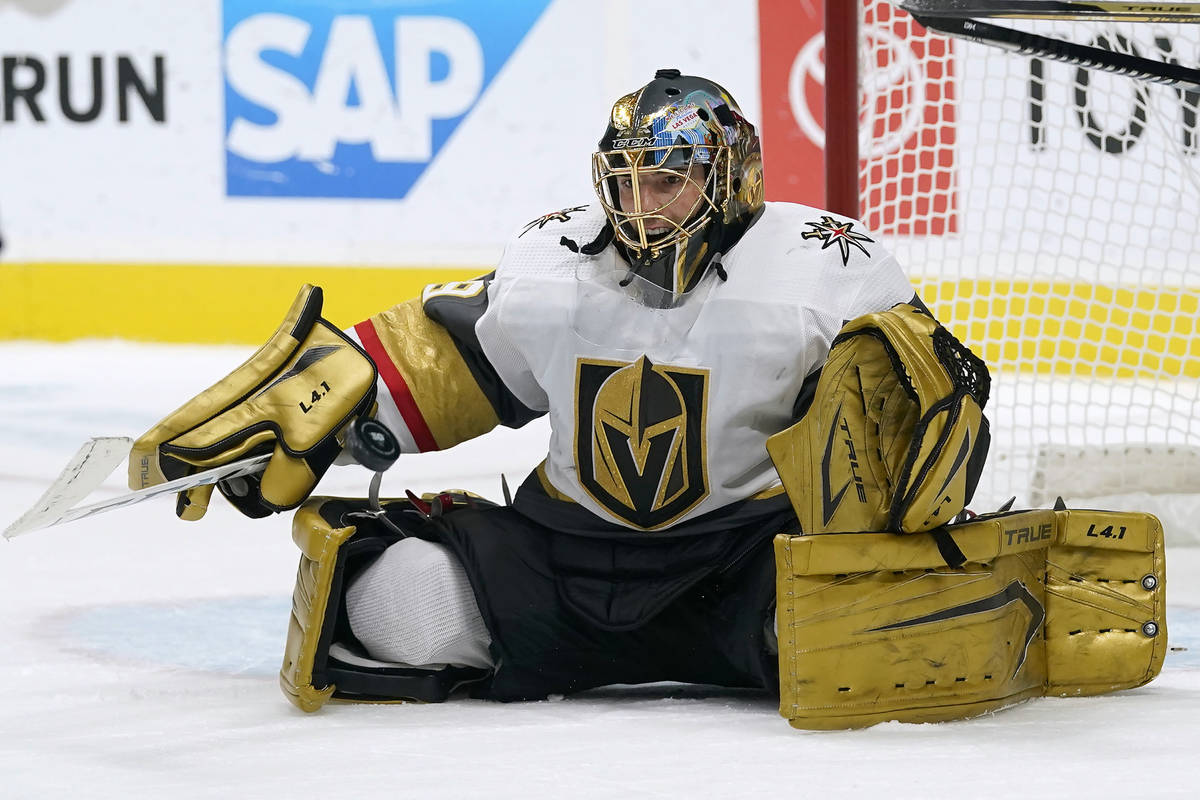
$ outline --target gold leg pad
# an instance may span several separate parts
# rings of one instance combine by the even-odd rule
[[[1144,685],[1160,672],[1167,647],[1165,592],[1165,555],[1162,526],[1156,517],[1145,513],[1065,510],[1056,512],[1058,537],[1046,556],[1047,616],[1045,631],[1049,677],[1047,694],[1061,696],[1092,695]]]
[[[288,700],[305,712],[315,712],[329,700],[336,687],[332,685],[318,687],[313,685],[313,668],[320,641],[339,548],[356,531],[356,527],[331,528],[317,511],[328,498],[310,498],[295,514],[292,527],[293,539],[302,551],[293,596],[293,605],[280,675],[280,686]]]
[[[809,729],[861,727],[888,720],[927,722],[973,716],[1041,694],[1046,678],[1045,648],[1040,633],[1044,612],[1043,568],[1054,525],[1053,511],[1034,511],[961,526],[952,535],[969,560],[959,569],[948,568],[931,536],[866,533],[776,537],[777,617],[780,658],[781,713],[794,727]],[[1031,536],[1006,535],[1015,528],[1034,532]]]
[[[948,568],[931,534],[852,533],[781,536],[775,538],[781,713],[796,728],[823,729],[861,727],[884,721],[931,722],[969,717],[1041,695],[1090,695],[1143,685],[1158,674],[1166,651],[1164,550],[1161,526],[1153,516],[1137,513],[1035,510],[992,516],[946,529],[967,560],[960,568]]]

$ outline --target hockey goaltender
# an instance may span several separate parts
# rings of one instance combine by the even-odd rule
[[[225,480],[219,492],[251,518],[297,508],[292,535],[302,551],[280,683],[288,699],[308,712],[329,701],[441,701],[460,688],[476,697],[515,702],[615,683],[674,681],[778,690],[781,713],[797,728],[852,728],[886,720],[939,721],[975,715],[1035,696],[1094,694],[1142,685],[1158,674],[1166,648],[1163,538],[1151,515],[1058,509],[1007,511],[975,517],[965,510],[988,452],[987,367],[928,313],[896,261],[859,222],[801,205],[764,201],[759,139],[731,96],[715,82],[664,68],[649,83],[615,102],[591,166],[596,200],[542,216],[515,233],[493,273],[469,282],[437,285],[344,331],[321,317],[322,292],[306,285],[273,337],[242,366],[141,436],[130,459],[130,483],[138,489],[257,453],[274,453],[261,476]],[[402,454],[435,450],[548,414],[552,433],[546,458],[503,506],[460,492],[383,501],[310,496],[321,476],[343,453],[349,423],[371,417],[394,432]],[[177,515],[190,521],[204,516],[212,485],[180,494]]]

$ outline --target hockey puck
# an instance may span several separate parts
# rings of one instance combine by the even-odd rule
[[[383,472],[390,468],[400,454],[399,444],[393,433],[384,425],[378,421],[370,418],[357,418],[346,431],[345,443],[352,456],[361,466],[376,472]]]

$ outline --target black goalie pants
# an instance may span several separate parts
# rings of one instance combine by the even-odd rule
[[[464,564],[490,635],[497,668],[489,680],[477,686],[474,695],[504,701],[538,699],[610,684],[670,681],[777,690],[777,670],[772,631],[776,579],[771,538],[794,524],[794,517],[774,504],[761,504],[755,512],[734,514],[734,527],[710,533],[670,538],[611,539],[567,534],[546,528],[508,507],[454,511],[437,521],[433,537],[449,546]]]

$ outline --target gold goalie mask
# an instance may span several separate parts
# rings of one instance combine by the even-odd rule
[[[619,99],[612,108],[608,127],[593,158],[593,183],[622,256],[630,266],[629,281],[641,280],[643,302],[656,307],[670,307],[698,285],[718,254],[729,251],[764,207],[760,143],[753,125],[742,116],[734,99],[719,85],[699,77],[681,75],[677,70],[659,70],[651,83]]]

